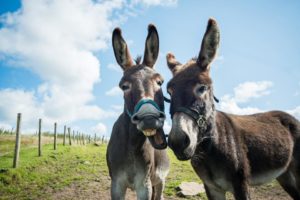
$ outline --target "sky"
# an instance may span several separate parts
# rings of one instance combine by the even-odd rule
[[[44,0],[38,1],[30,0],[0,0],[0,128],[11,129],[15,127],[17,113],[22,113],[22,133],[36,133],[39,118],[43,118],[43,131],[52,131],[54,122],[58,122],[58,131],[62,133],[64,124],[77,131],[109,137],[113,124],[123,110],[123,95],[118,85],[123,73],[115,60],[111,44],[111,32],[116,27],[120,27],[129,47],[132,56],[143,55],[148,23],[156,24],[160,39],[160,53],[155,68],[164,78],[163,90],[166,96],[166,83],[172,76],[167,67],[165,57],[168,52],[174,53],[178,61],[184,63],[198,54],[208,19],[212,17],[217,20],[221,33],[221,42],[217,57],[211,67],[211,75],[214,86],[214,94],[221,100],[217,107],[221,111],[237,114],[248,114],[273,110],[283,110],[300,119],[300,2],[295,0],[286,1],[278,0],[231,1],[177,0]],[[168,133],[171,123],[169,116],[164,127]],[[169,105],[165,105],[168,114]]]

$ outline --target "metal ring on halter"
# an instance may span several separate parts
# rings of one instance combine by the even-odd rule
[[[204,128],[205,128],[207,124],[204,115],[202,115],[196,110],[191,108],[181,107],[177,107],[179,108],[175,109],[174,113],[176,112],[180,112],[184,113],[189,116],[193,119],[194,119],[198,126],[203,129]],[[173,115],[171,115],[171,118],[173,118]]]

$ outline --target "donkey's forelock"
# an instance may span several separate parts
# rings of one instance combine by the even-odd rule
[[[136,65],[140,65],[141,63],[142,57],[143,56],[139,55],[135,58],[134,62],[135,60]]]

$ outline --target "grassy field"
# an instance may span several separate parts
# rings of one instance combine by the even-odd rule
[[[37,150],[34,138],[29,137],[22,140],[24,144],[21,149],[20,156],[19,168],[15,169],[11,169],[12,163],[12,152],[0,157],[0,199],[54,199],[53,194],[58,194],[67,188],[72,187],[80,187],[79,190],[83,190],[89,191],[91,188],[90,182],[100,186],[98,189],[102,191],[101,195],[105,194],[107,200],[109,193],[109,185],[110,181],[108,175],[108,171],[105,159],[106,145],[96,146],[92,145],[80,146],[66,146],[58,145],[58,149],[54,152],[52,144],[47,144],[43,146],[43,157],[37,157]],[[168,152],[172,163],[171,165],[170,174],[167,179],[167,183],[165,191],[165,195],[171,197],[176,197],[176,192],[175,188],[183,181],[194,181],[201,182],[199,178],[195,175],[189,162],[179,162],[171,152]],[[11,139],[7,138],[12,136],[1,136],[0,142],[1,146],[5,144],[13,148],[11,144]],[[72,194],[62,194],[63,198],[72,199]],[[97,199],[103,199],[99,197]],[[29,141],[34,141],[30,143]]]
[[[91,144],[84,146],[68,146],[58,145],[58,149],[54,152],[52,143],[43,145],[43,156],[38,158],[37,153],[36,142],[34,138],[23,138],[23,140],[28,142],[21,147],[19,168],[12,170],[12,153],[8,153],[0,157],[0,199],[81,199],[109,199],[110,181],[105,159],[106,145],[95,146]],[[165,191],[165,199],[182,199],[176,196],[176,187],[183,181],[192,181],[201,182],[194,172],[189,162],[181,162],[176,159],[173,153],[168,151],[171,162],[171,167],[169,175],[167,179]],[[277,183],[273,182],[257,189],[253,187],[251,192],[256,196],[252,199],[288,199],[285,194],[278,186]],[[0,136],[0,145],[7,144],[10,136]],[[205,193],[189,199],[207,199]],[[135,199],[134,193],[128,190],[127,199]],[[232,195],[228,195],[228,199],[232,199]],[[47,139],[51,142],[51,137]],[[30,139],[34,143],[29,143]]]

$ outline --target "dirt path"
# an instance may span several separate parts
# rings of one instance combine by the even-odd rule
[[[93,182],[82,182],[79,184],[73,184],[58,191],[49,191],[46,193],[51,194],[50,199],[62,199],[69,200],[73,199],[80,200],[110,200],[110,181],[109,177],[102,176],[104,177],[97,179]],[[251,188],[250,193],[251,191],[251,199],[254,200],[292,200],[280,186],[276,182],[271,184],[267,184],[263,186]],[[133,200],[137,198],[134,192],[127,189],[126,200]],[[184,199],[186,198],[174,197],[165,197],[166,200],[177,200]],[[232,200],[234,199],[232,195],[228,194],[226,198]],[[201,199],[200,197],[188,198],[191,199]]]

